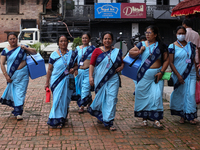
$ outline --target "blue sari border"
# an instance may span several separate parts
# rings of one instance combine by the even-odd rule
[[[80,62],[84,62],[90,54],[94,51],[95,47],[93,45],[91,46],[88,48],[87,48],[86,52],[85,52],[83,57],[81,58]],[[80,65],[77,67],[80,68]]]
[[[61,118],[49,118],[47,124],[51,126],[57,126],[62,124],[63,126],[65,123],[66,118],[65,120],[62,116]]]
[[[89,96],[89,95],[84,98],[82,100],[80,96],[79,99],[78,98],[77,103],[79,107],[83,106],[87,106],[91,101],[92,103],[92,96]]]
[[[142,111],[134,111],[135,117],[138,117],[150,120],[152,121],[156,120],[160,121],[159,120],[163,119],[163,111],[152,111],[154,110],[150,111],[146,111],[144,110]]]
[[[101,80],[97,86],[95,88],[95,94],[98,93],[98,92],[101,88],[112,76],[116,74],[116,69],[121,66],[121,57],[122,53],[120,49],[119,52],[115,61],[112,66]],[[101,61],[97,58],[97,62],[99,61],[99,64],[107,55],[108,54],[102,53],[105,57],[101,59]]]
[[[24,50],[21,48],[20,49],[20,50],[16,57],[15,61],[13,63],[10,68],[10,69],[8,74],[11,78],[15,72],[18,68],[23,59],[23,58],[25,54]]]
[[[137,83],[142,79],[145,73],[157,59],[161,54],[161,51],[158,46],[157,46],[154,51],[152,55],[148,55],[150,56],[147,58],[150,62],[149,64],[145,62],[144,62],[138,71],[137,76]]]
[[[183,74],[181,75],[184,81],[186,78],[187,78],[191,71],[192,67],[194,63],[193,59],[195,58],[195,48],[194,44],[190,43],[192,53],[190,59],[192,60],[190,64],[189,62]],[[180,86],[181,85],[178,80],[174,85],[174,90]]]
[[[12,114],[14,114],[14,116],[21,115],[22,115],[23,111],[23,105],[18,106],[14,106],[14,102],[13,101],[1,98],[0,101],[0,102],[2,105],[6,105],[14,108],[14,111],[13,109]]]
[[[182,117],[186,120],[190,121],[195,119],[196,117],[197,119],[197,111],[193,113],[188,113],[190,114],[186,113],[182,112],[184,111],[180,111],[172,110],[171,108],[171,115],[174,115]]]
[[[103,121],[103,116],[101,111],[96,110],[92,110],[92,109],[90,106],[87,110],[92,116],[96,117],[99,121],[103,122],[103,123],[105,127],[109,127],[113,126],[113,123],[114,119],[108,122]]]

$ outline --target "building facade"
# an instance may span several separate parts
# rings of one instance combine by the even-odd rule
[[[68,38],[74,39],[69,36],[68,32],[62,22],[64,22],[68,25],[69,31],[72,35],[74,37],[80,36],[82,32],[86,31],[90,31],[92,37],[99,37],[101,33],[108,30],[114,33],[115,41],[116,42],[116,37],[121,36],[123,40],[127,41],[129,49],[132,47],[130,39],[137,34],[140,33],[140,35],[144,34],[145,28],[149,25],[153,24],[158,26],[161,34],[161,38],[163,39],[166,44],[168,44],[175,40],[175,36],[172,31],[179,25],[181,25],[181,18],[174,18],[170,17],[171,11],[172,8],[182,0],[14,0],[0,0],[0,21],[0,42],[6,41],[7,33],[12,31],[16,32],[20,32],[20,28],[26,25],[26,27],[31,27],[31,21],[35,21],[41,31],[41,36],[44,40],[47,37],[52,39],[51,42],[55,42],[56,38],[63,33],[68,34]],[[118,18],[95,17],[95,6],[101,3],[107,3],[112,5],[118,3],[126,3],[127,5],[131,4],[140,3],[145,5],[144,9],[146,17]]]
[[[43,11],[43,7],[44,1],[40,0],[0,0],[0,42],[3,42],[7,40],[7,33],[12,32],[14,32],[19,33],[20,31],[21,21],[27,19],[32,21],[37,23],[33,23],[37,25],[40,21],[39,16]]]

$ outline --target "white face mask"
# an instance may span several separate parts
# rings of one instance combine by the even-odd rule
[[[177,34],[177,39],[182,42],[183,41],[185,40],[186,35],[182,34],[178,35]]]

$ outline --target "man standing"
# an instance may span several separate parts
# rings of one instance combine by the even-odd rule
[[[200,37],[198,33],[192,29],[192,23],[190,19],[184,19],[182,23],[183,24],[181,25],[185,27],[187,31],[186,33],[186,37],[185,39],[187,42],[190,41],[194,44],[196,45],[196,54],[195,59],[197,64],[199,64],[200,62],[199,63],[200,53]]]

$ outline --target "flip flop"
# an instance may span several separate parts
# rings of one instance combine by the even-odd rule
[[[108,128],[110,129],[108,130],[112,131],[116,131],[117,130],[116,127],[112,126]]]

